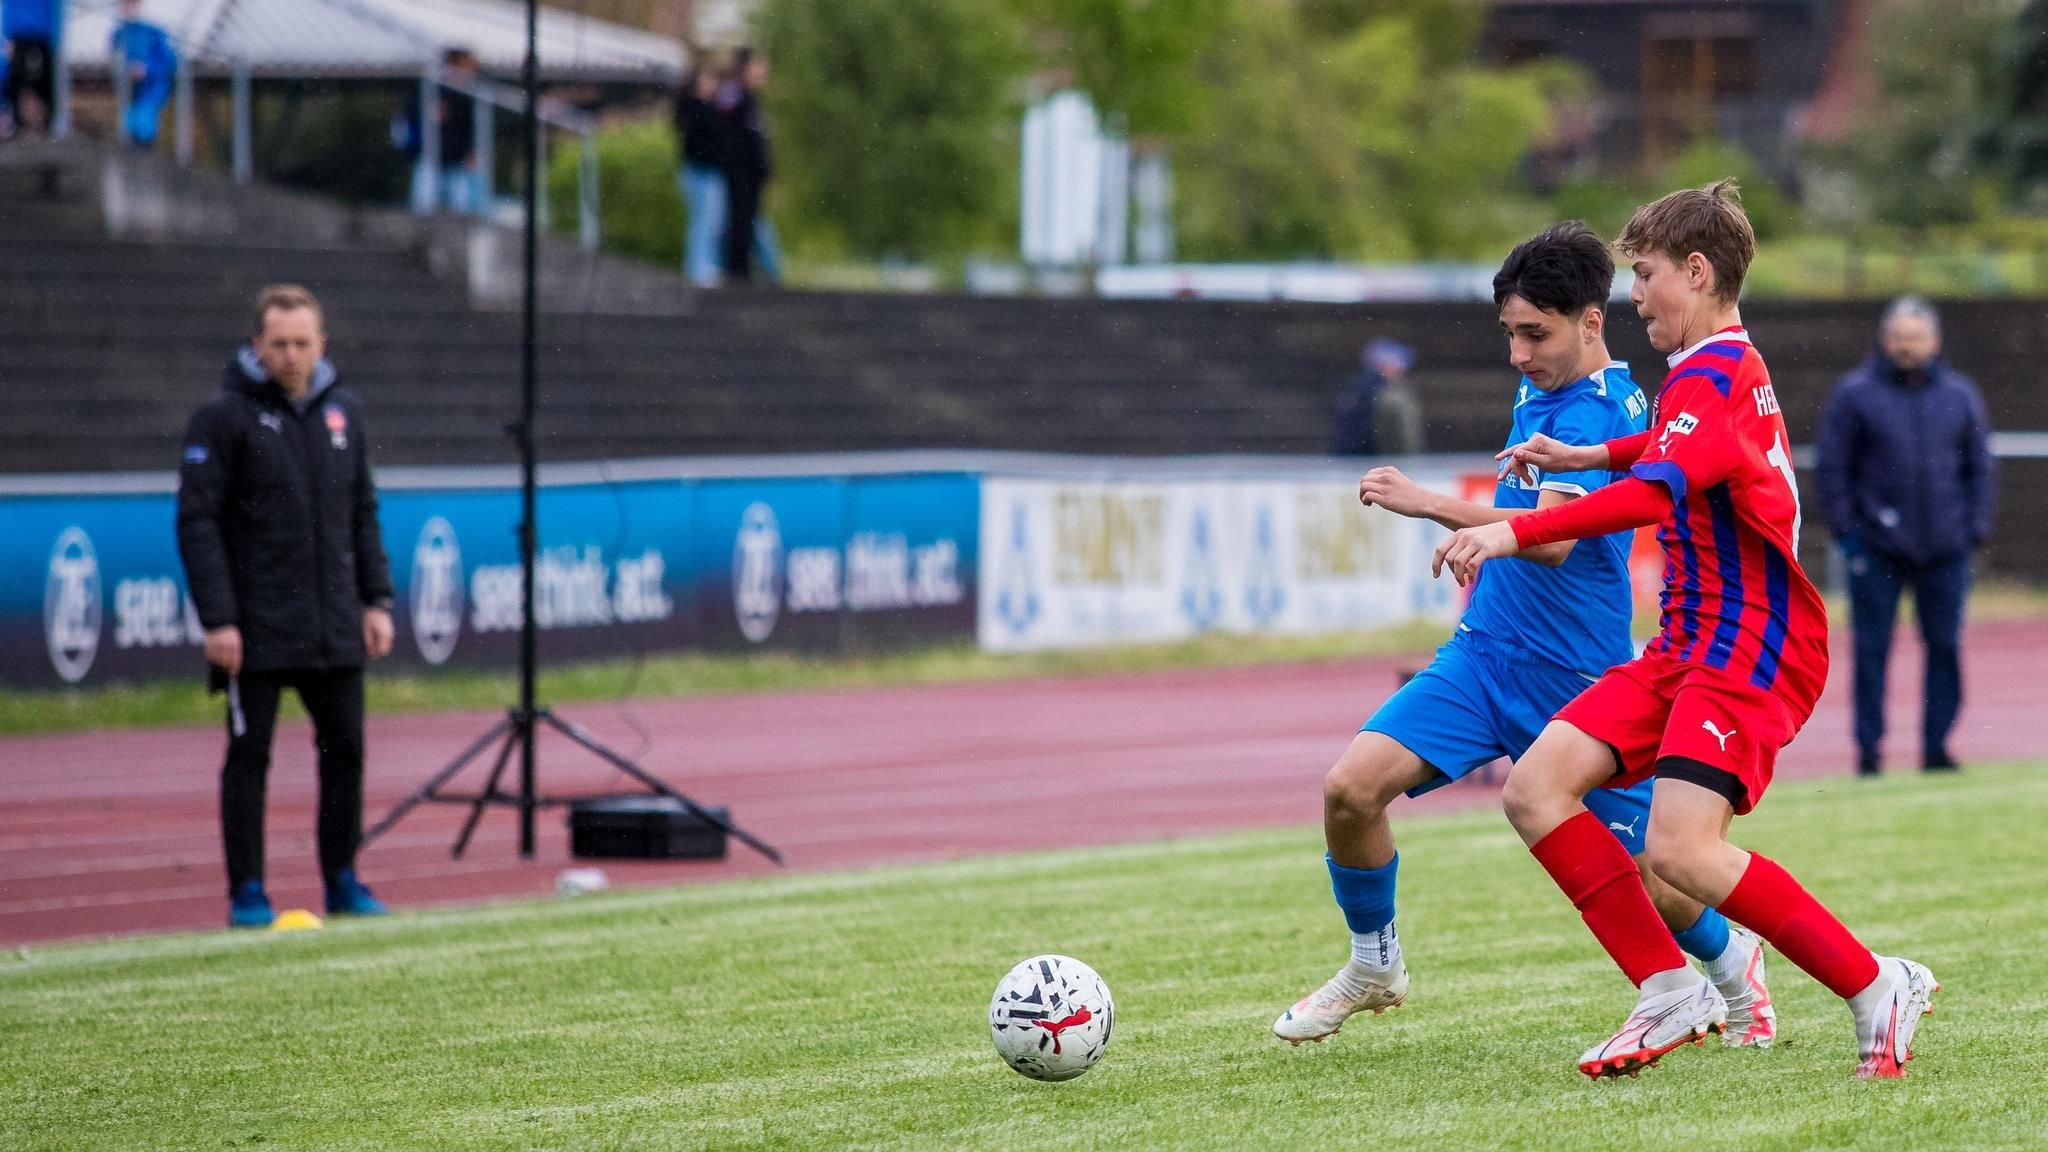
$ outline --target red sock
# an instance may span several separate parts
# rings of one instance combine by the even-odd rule
[[[1781,867],[1760,854],[1751,853],[1751,861],[1737,885],[1718,906],[1725,916],[1755,931],[1791,961],[1845,1000],[1870,985],[1880,973],[1876,959],[1843,924]]]
[[[1601,944],[1633,984],[1638,985],[1655,973],[1685,966],[1685,959],[1650,900],[1629,853],[1592,813],[1582,812],[1549,833],[1530,850],[1571,901]]]

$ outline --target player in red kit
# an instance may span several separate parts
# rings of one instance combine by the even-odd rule
[[[1848,1002],[1857,1026],[1860,1078],[1902,1077],[1918,1024],[1939,985],[1924,965],[1872,953],[1777,863],[1726,842],[1730,818],[1751,811],[1770,783],[1777,754],[1807,720],[1824,685],[1828,662],[1825,605],[1797,563],[1800,511],[1783,418],[1763,361],[1741,325],[1737,301],[1755,241],[1731,180],[1674,193],[1638,209],[1615,245],[1637,273],[1631,299],[1671,368],[1654,402],[1648,432],[1599,445],[1571,446],[1540,436],[1502,453],[1516,467],[1542,470],[1627,469],[1631,476],[1568,504],[1453,534],[1433,562],[1467,584],[1484,562],[1544,544],[1655,524],[1666,559],[1661,632],[1638,659],[1614,669],[1561,710],[1510,774],[1503,799],[1510,820],[1639,992],[1639,1003],[1619,1032],[1584,1055],[1579,1068],[1592,1078],[1637,1073],[1667,1052],[1723,1028],[1728,1010],[1719,992],[1684,963],[1624,852],[1582,803],[1592,788],[1624,786],[1655,776],[1646,852],[1651,869],[1671,886],[1758,933],[1782,954]]]

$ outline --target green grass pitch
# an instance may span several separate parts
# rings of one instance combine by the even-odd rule
[[[1291,1049],[1267,1033],[1272,1017],[1334,969],[1345,948],[1311,828],[1176,842],[414,914],[298,935],[198,935],[60,948],[0,958],[0,1149],[332,1149],[1035,1148],[2042,1149],[2048,1137],[2048,777],[2035,765],[1973,768],[1955,779],[1785,780],[1737,838],[1784,861],[1874,946],[1926,961],[1946,985],[1906,1082],[1857,1083],[1847,1010],[1785,962],[1772,966],[1783,1040],[1770,1053],[1687,1047],[1638,1080],[1590,1084],[1573,1067],[1577,1054],[1620,1022],[1633,997],[1566,904],[1491,810],[1403,822],[1401,925],[1415,985],[1406,1007],[1355,1023],[1328,1044]],[[1101,1066],[1059,1086],[1025,1081],[996,1060],[985,1023],[993,983],[1017,958],[1066,951],[1098,967],[1117,997],[1118,1030]]]

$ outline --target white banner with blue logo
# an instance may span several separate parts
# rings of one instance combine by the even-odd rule
[[[1166,641],[1212,632],[1298,634],[1358,631],[1426,619],[1453,622],[1462,602],[1450,580],[1432,580],[1427,561],[1443,529],[1358,504],[1355,474],[1332,471],[1327,475],[1220,478],[989,476],[982,481],[978,640],[986,651],[1013,651]],[[1418,482],[1455,495],[1457,473],[1417,475]]]

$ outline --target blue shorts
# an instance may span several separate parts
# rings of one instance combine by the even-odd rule
[[[1439,649],[1432,663],[1387,700],[1360,729],[1389,736],[1419,756],[1438,775],[1408,793],[1412,797],[1436,789],[1500,758],[1520,759],[1556,712],[1594,682],[1592,678],[1527,655],[1514,648],[1486,640],[1461,628]],[[1596,789],[1585,798],[1586,805],[1635,856],[1643,851],[1652,780],[1627,789]]]

